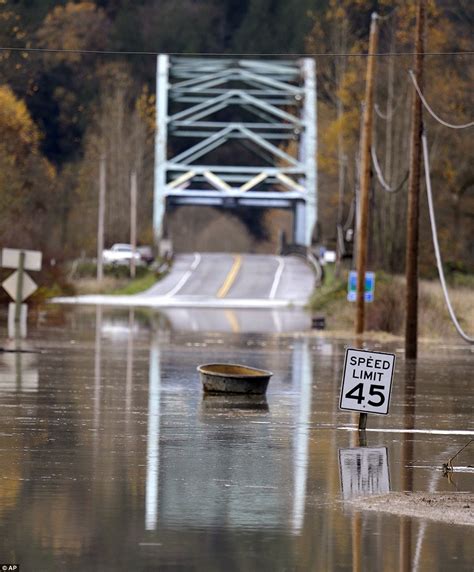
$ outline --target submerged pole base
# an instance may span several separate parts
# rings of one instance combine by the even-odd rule
[[[358,429],[361,430],[365,430],[367,426],[367,417],[368,417],[367,413],[360,413],[359,420]]]

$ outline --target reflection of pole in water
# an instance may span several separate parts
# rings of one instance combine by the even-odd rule
[[[146,500],[145,498],[146,508],[145,525],[147,530],[153,530],[156,528],[158,512],[159,456],[160,409],[160,386],[161,382],[160,351],[155,335],[153,334],[150,350],[149,381],[148,420],[147,451]]]
[[[416,544],[415,553],[413,557],[413,564],[412,568],[413,572],[418,572],[424,538],[428,522],[424,519],[419,525]],[[437,488],[438,482],[441,477],[442,473],[440,472],[433,472],[430,481],[428,488],[429,493],[433,493]],[[446,453],[443,453],[441,458],[446,458]],[[439,464],[439,461],[436,463]]]
[[[22,356],[21,352],[17,351],[15,355],[15,370],[16,388],[17,392],[20,392],[22,388]]]
[[[404,406],[404,429],[414,429],[415,425],[416,393],[416,361],[409,362],[407,361],[405,365]],[[403,491],[413,492],[413,470],[411,466],[413,460],[415,435],[410,432],[405,432],[402,437],[401,458],[401,487]],[[400,570],[404,572],[412,570],[411,564],[412,540],[412,519],[408,517],[401,517],[400,522]]]
[[[271,313],[275,330],[278,334],[282,332],[282,326],[280,314],[278,310],[273,309]]]
[[[359,511],[354,511],[352,518],[352,568],[353,572],[359,572],[361,569],[361,530],[362,524],[361,519],[361,515]]]
[[[21,304],[19,311],[19,320],[17,320],[18,307],[18,303],[10,303],[8,307],[8,338],[16,341],[17,349],[21,349],[21,344],[20,340],[27,338],[27,322],[28,308],[27,304]]]
[[[352,568],[353,572],[359,572],[361,569],[361,546],[362,536],[361,532],[362,524],[362,520],[360,512],[354,509],[351,520],[352,544]],[[354,447],[366,446],[367,444],[365,437],[365,430],[360,430],[352,433],[350,438],[351,446]],[[360,414],[351,411],[351,424],[358,425],[360,420]],[[354,347],[359,348],[363,348],[363,339],[360,337],[356,337]]]
[[[127,425],[130,420],[131,406],[132,390],[133,368],[133,346],[134,324],[134,309],[130,307],[129,314],[129,330],[128,334],[127,355],[126,378],[126,396],[125,401],[126,415],[126,419]]]
[[[96,306],[96,327],[95,350],[94,377],[94,424],[96,443],[99,435],[100,411],[101,385],[101,342],[102,320],[102,307],[99,305]]]
[[[298,415],[295,433],[294,454],[294,483],[292,527],[294,533],[299,532],[303,526],[308,464],[309,425],[311,412],[312,382],[312,367],[311,356],[307,340],[302,341],[296,341],[293,353],[293,387],[299,386],[299,404]]]

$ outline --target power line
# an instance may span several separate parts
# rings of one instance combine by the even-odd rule
[[[375,149],[375,145],[371,145],[371,154],[372,162],[380,184],[384,191],[392,193],[395,193],[399,191],[407,180],[409,175],[408,171],[398,185],[393,187],[388,184],[385,179],[382,172],[376,153]]]
[[[474,343],[474,338],[467,335],[462,329],[455,315],[450,301],[445,279],[438,240],[435,217],[432,194],[428,147],[426,134],[422,133],[422,141],[424,164],[425,168],[426,188],[432,233],[433,244],[435,252],[437,267],[442,288],[449,314],[458,333],[467,343]]]
[[[378,117],[385,121],[388,121],[392,119],[395,113],[398,109],[402,100],[402,98],[400,98],[395,106],[391,111],[384,114],[381,110],[379,105],[377,104],[374,105],[374,109]]]
[[[445,126],[449,128],[456,129],[461,129],[468,128],[474,126],[474,121],[465,124],[457,125],[449,123],[443,120],[438,116],[435,113],[431,108],[424,97],[419,87],[413,72],[412,70],[409,70],[409,74],[411,79],[420,98],[423,104],[432,117],[440,123]]]
[[[380,52],[372,54],[343,52],[344,53],[330,52],[302,53],[233,53],[211,52],[167,52],[145,51],[94,50],[76,49],[50,48],[12,47],[0,47],[0,51],[24,52],[33,53],[56,53],[77,54],[100,55],[149,56],[157,56],[161,54],[172,56],[182,56],[232,58],[239,57],[244,58],[249,57],[257,57],[261,58],[270,57],[392,57],[390,56],[409,57],[420,55],[415,52]],[[474,51],[454,51],[452,52],[425,52],[421,55],[428,56],[469,56],[474,55]]]

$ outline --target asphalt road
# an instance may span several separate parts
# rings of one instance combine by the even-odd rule
[[[314,288],[314,275],[312,270],[304,260],[294,256],[282,257],[269,255],[212,253],[192,253],[177,255],[169,274],[146,291],[135,295],[87,295],[72,297],[55,298],[52,302],[63,303],[94,304],[118,306],[140,306],[162,308],[178,308],[197,309],[201,308],[260,309],[280,309],[291,307],[301,307],[305,305]],[[282,315],[275,325],[273,318],[265,330],[285,328]],[[199,312],[192,316],[197,325],[203,319]],[[232,317],[227,316],[234,329],[237,323]]]
[[[314,287],[314,276],[310,267],[301,259],[293,256],[283,257],[268,255],[208,253],[178,255],[168,276],[140,296],[147,297],[163,297],[183,300],[193,298],[222,300],[283,300],[291,302],[306,302]]]

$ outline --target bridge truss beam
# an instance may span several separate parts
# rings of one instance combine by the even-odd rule
[[[294,242],[309,246],[317,219],[317,179],[316,80],[314,59],[306,58],[297,61],[281,60],[270,61],[262,60],[169,57],[161,54],[157,60],[155,165],[154,205],[153,220],[155,237],[158,242],[163,235],[163,219],[167,205],[209,205],[230,208],[237,206],[277,208],[291,208],[294,213]]]

